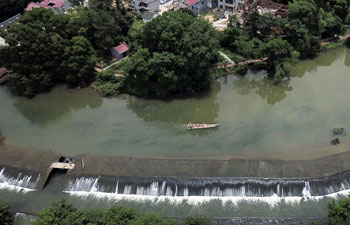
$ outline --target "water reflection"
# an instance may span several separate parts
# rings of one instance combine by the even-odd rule
[[[293,87],[290,84],[290,79],[286,79],[276,84],[270,79],[265,75],[261,75],[251,76],[240,77],[234,81],[234,89],[238,94],[243,95],[247,95],[254,91],[259,96],[267,102],[268,104],[273,105],[278,102],[282,100],[286,97],[286,92],[292,91]]]
[[[154,100],[150,100],[142,99],[131,96],[127,96],[127,108],[136,114],[140,118],[145,121],[151,122],[155,121],[159,122],[176,123],[187,124],[188,122],[197,123],[216,123],[216,120],[219,114],[219,104],[217,100],[217,96],[221,89],[220,82],[216,81],[213,83],[210,91],[189,98],[181,99],[175,99],[166,101]]]
[[[345,48],[345,52],[344,65],[346,65],[348,67],[350,67],[350,50],[348,47],[346,50]]]
[[[318,67],[325,66],[331,66],[335,61],[343,56],[344,52],[343,50],[335,49],[330,49],[332,50],[327,50],[327,52],[320,53],[318,56],[312,59],[302,60],[298,62],[295,66],[290,65],[286,65],[286,69],[292,77],[298,77],[300,78],[304,76],[306,72],[311,72],[309,73],[317,72]]]
[[[28,99],[23,97],[17,97],[14,103],[15,108],[27,119],[33,123],[44,126],[51,122],[64,117],[71,112],[73,112],[86,107],[93,109],[98,107],[102,105],[102,98],[97,95],[94,91],[88,88],[84,89],[76,90],[72,89],[68,89],[64,86],[57,86],[49,93],[39,94],[32,99]]]

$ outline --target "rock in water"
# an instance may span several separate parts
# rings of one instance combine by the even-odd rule
[[[342,135],[342,136],[346,135],[345,129],[343,128],[334,128],[330,131],[332,131],[332,135],[334,136],[338,136]]]
[[[339,138],[334,138],[336,139],[332,139],[331,142],[332,145],[336,145],[340,144],[340,142]]]

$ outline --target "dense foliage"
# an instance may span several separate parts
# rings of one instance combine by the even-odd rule
[[[349,3],[345,0],[332,0],[328,1],[318,0],[296,0],[290,1],[286,0],[277,0],[275,1],[289,5],[287,19],[277,17],[269,13],[261,14],[256,10],[252,10],[245,18],[244,25],[240,24],[237,17],[231,15],[227,29],[220,33],[220,43],[222,48],[247,59],[254,59],[267,57],[266,68],[272,72],[274,79],[281,80],[284,76],[283,66],[284,62],[295,62],[297,58],[306,58],[315,56],[321,49],[321,39],[333,39],[344,33],[344,24],[350,23],[350,12]]]
[[[19,23],[14,24],[4,33],[4,37],[9,46],[0,48],[0,60],[5,67],[11,71],[9,76],[10,86],[15,90],[21,94],[30,97],[34,96],[37,92],[42,92],[53,86],[56,82],[65,82],[72,86],[78,86],[83,87],[94,78],[94,67],[97,61],[96,55],[100,57],[110,56],[109,49],[120,42],[127,35],[129,27],[133,18],[127,14],[124,8],[118,2],[114,8],[106,3],[102,6],[98,5],[94,5],[94,7],[78,7],[66,14],[54,14],[51,10],[41,8],[35,9],[27,13],[20,19]]]
[[[0,0],[0,22],[1,22],[14,16],[18,14],[23,12],[29,2],[32,2],[32,0]]]
[[[10,211],[10,209],[7,203],[3,202],[0,202],[0,224],[3,225],[12,225],[13,223],[13,215]]]
[[[346,0],[277,0],[283,3],[289,3],[288,17],[283,19],[268,13],[262,14],[253,9],[245,16],[243,25],[235,15],[231,16],[227,28],[223,31],[216,31],[204,18],[193,16],[189,11],[169,11],[146,23],[136,19],[127,12],[121,1],[103,0],[70,0],[75,8],[62,15],[57,15],[46,9],[35,9],[25,14],[18,24],[13,25],[3,34],[9,46],[0,48],[0,63],[10,70],[9,80],[10,86],[19,93],[29,97],[46,90],[58,82],[64,82],[72,86],[84,87],[88,83],[95,80],[96,90],[104,96],[114,96],[122,92],[143,96],[165,97],[209,89],[210,80],[221,72],[210,75],[211,70],[220,59],[226,71],[226,62],[218,53],[219,49],[227,54],[236,62],[252,59],[260,59],[259,68],[266,67],[274,80],[281,81],[285,75],[283,67],[285,62],[294,62],[298,58],[314,57],[321,49],[321,39],[335,39],[344,32],[344,24],[350,24],[350,3]],[[96,63],[110,61],[110,48],[125,40],[131,48],[131,55],[109,71],[96,75],[93,70]],[[238,65],[233,71],[244,74],[247,70],[247,65]],[[23,4],[22,0],[15,4]],[[87,1],[88,7],[83,6]],[[124,76],[115,76],[116,73]]]
[[[337,202],[338,201],[332,200],[328,205],[328,225],[346,225],[350,224],[350,198],[344,198],[346,199],[341,199]],[[322,225],[319,223],[315,223],[311,225]]]
[[[217,60],[218,56],[217,50],[218,44],[213,27],[205,20],[194,16],[186,12],[178,12],[170,11],[159,16],[143,26],[139,23],[132,27],[139,27],[139,30],[132,28],[130,34],[131,44],[137,48],[132,56],[124,64],[123,69],[127,75],[127,86],[128,92],[141,96],[153,95],[163,97],[175,94],[179,94],[203,90],[209,88],[210,77],[209,70]]]
[[[214,225],[209,219],[203,218],[187,218],[178,222],[172,219],[166,219],[158,214],[151,212],[144,214],[139,214],[133,209],[126,208],[122,207],[112,206],[105,211],[88,209],[77,209],[70,204],[65,200],[63,199],[58,202],[53,204],[48,208],[40,212],[31,225],[46,225],[50,224],[69,225],[83,225],[87,224],[92,225]]]

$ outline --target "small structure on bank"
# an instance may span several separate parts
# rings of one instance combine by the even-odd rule
[[[45,0],[39,3],[33,2],[31,2],[29,3],[25,10],[26,12],[30,11],[35,8],[42,8],[51,9],[54,13],[59,14],[65,13],[70,7],[70,4],[68,0]]]
[[[129,7],[137,13],[142,14],[140,13],[149,12],[159,12],[159,10],[160,0],[132,0],[130,4],[129,3]]]
[[[257,9],[260,14],[269,13],[281,18],[285,18],[287,17],[288,9],[288,5],[286,5],[274,2],[267,0],[247,0],[244,5],[244,13],[247,14],[253,9]]]
[[[119,60],[124,58],[129,55],[129,46],[124,42],[121,43],[121,44],[111,49],[111,52],[114,57]]]
[[[238,10],[243,8],[244,2],[243,0],[218,0],[218,7],[220,11],[222,11],[232,13]]]
[[[192,11],[194,13],[192,14],[198,15],[208,10],[208,5],[207,0],[186,0],[185,3],[187,5],[188,9]]]
[[[5,83],[8,79],[8,70],[5,68],[0,68],[0,85]]]

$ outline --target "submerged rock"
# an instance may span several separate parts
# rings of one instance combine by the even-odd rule
[[[342,136],[346,135],[345,129],[342,127],[340,128],[333,128],[331,131],[333,136],[335,136],[344,135]]]
[[[336,145],[340,144],[340,142],[339,138],[334,138],[336,139],[332,139],[331,142],[332,145]]]

